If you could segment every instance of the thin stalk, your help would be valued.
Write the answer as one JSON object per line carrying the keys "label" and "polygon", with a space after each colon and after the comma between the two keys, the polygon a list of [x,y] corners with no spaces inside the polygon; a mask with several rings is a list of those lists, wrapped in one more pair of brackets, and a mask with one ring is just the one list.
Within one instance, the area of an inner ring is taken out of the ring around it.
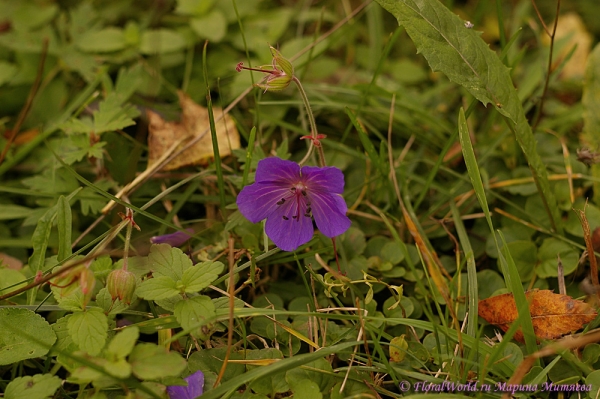
{"label": "thin stalk", "polygon": [[326,166],[326,164],[323,149],[321,145],[315,145],[315,143],[318,143],[317,134],[318,132],[315,119],[306,93],[302,85],[297,77],[293,75],[292,80],[297,86],[305,106],[306,110],[308,116],[311,133],[312,138],[308,153],[299,163],[301,165],[307,160],[311,153],[313,147],[316,147],[319,158],[319,165],[322,167]]}

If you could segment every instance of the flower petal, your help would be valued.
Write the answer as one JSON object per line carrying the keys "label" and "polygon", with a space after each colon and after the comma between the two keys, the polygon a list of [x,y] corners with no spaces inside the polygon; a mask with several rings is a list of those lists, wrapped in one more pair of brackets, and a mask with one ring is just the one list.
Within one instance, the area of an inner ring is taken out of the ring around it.
{"label": "flower petal", "polygon": [[341,170],[335,167],[317,167],[305,166],[301,168],[302,179],[309,191],[321,193],[329,193],[342,194],[344,187],[344,176]]}
{"label": "flower petal", "polygon": [[306,205],[302,197],[299,204],[297,199],[291,200],[278,207],[268,218],[265,227],[265,231],[268,237],[281,249],[287,251],[294,251],[300,246],[311,240],[313,236],[314,230],[312,222],[312,217],[305,216],[306,210]]}
{"label": "flower petal", "polygon": [[188,395],[187,389],[186,388],[188,387],[180,386],[167,386],[167,392],[168,394],[170,399],[191,399],[192,397]]}
{"label": "flower petal", "polygon": [[167,392],[170,399],[195,399],[203,394],[204,382],[204,375],[202,371],[198,371],[184,379],[189,384],[186,386],[167,386]]}
{"label": "flower petal", "polygon": [[345,232],[350,227],[351,223],[350,219],[345,215],[347,208],[345,201],[340,195],[334,194],[317,194],[311,193],[308,197],[311,203],[312,212],[317,226],[321,233],[328,237],[335,237]]}
{"label": "flower petal", "polygon": [[159,236],[155,236],[150,238],[150,242],[154,244],[166,243],[173,247],[178,247],[182,245],[186,242],[193,236],[194,232],[193,228],[188,228],[183,231],[179,231],[169,234]]}
{"label": "flower petal", "polygon": [[241,213],[251,222],[256,223],[266,218],[278,208],[277,202],[279,201],[290,192],[290,186],[273,183],[256,183],[245,187],[238,195],[236,202]]}
{"label": "flower petal", "polygon": [[269,157],[258,162],[258,164],[255,176],[255,181],[259,183],[262,182],[287,182],[291,185],[300,181],[300,166],[294,162],[285,160],[275,157]]}

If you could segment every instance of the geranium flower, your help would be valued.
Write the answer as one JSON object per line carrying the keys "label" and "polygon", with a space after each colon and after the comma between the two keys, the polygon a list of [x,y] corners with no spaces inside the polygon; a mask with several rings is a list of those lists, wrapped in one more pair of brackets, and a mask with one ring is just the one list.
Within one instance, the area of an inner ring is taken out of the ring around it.
{"label": "geranium flower", "polygon": [[203,394],[204,382],[204,375],[202,371],[198,371],[193,374],[185,378],[188,385],[186,386],[167,386],[167,392],[170,399],[195,399]]}
{"label": "geranium flower", "polygon": [[327,237],[334,237],[343,233],[350,227],[351,222],[346,215],[347,207],[341,195],[344,187],[344,175],[337,167],[316,167],[306,166],[300,167],[297,163],[273,157],[259,161],[255,177],[255,183],[244,188],[239,194],[236,202],[241,213],[249,220],[254,223],[267,219],[265,229],[267,236],[280,248],[287,251],[292,251],[309,241],[313,237],[314,230],[312,222],[313,218],[319,230]]}

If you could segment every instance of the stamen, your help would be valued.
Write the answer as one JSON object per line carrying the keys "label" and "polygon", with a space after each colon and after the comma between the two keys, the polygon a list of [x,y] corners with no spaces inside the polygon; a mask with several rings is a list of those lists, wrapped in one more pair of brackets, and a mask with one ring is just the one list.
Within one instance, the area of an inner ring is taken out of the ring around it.
{"label": "stamen", "polygon": [[289,218],[285,216],[282,216],[284,220],[289,220]]}
{"label": "stamen", "polygon": [[275,204],[280,205],[284,204],[285,200],[283,197],[282,199]]}
{"label": "stamen", "polygon": [[301,190],[302,195],[305,197],[307,196],[307,194],[305,190]]}
{"label": "stamen", "polygon": [[308,206],[306,210],[306,213],[310,213],[312,210],[310,206]]}
{"label": "stamen", "polygon": [[299,216],[295,215],[291,217],[294,219],[297,219],[298,217]]}
{"label": "stamen", "polygon": [[304,215],[305,217],[309,217],[310,219],[311,215],[309,213],[305,213]]}
{"label": "stamen", "polygon": [[291,192],[295,193],[296,191],[296,187],[292,187],[291,190]]}

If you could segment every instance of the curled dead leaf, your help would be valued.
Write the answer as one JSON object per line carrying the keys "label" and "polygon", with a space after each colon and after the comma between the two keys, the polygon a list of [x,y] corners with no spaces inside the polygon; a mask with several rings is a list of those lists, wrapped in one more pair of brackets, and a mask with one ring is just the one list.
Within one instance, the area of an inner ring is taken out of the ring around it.
{"label": "curled dead leaf", "polygon": [[[179,98],[182,111],[180,122],[172,122],[166,121],[155,112],[147,111],[149,122],[149,134],[148,138],[149,154],[149,166],[157,161],[174,143],[183,138],[191,138],[204,133],[209,126],[208,109],[197,104],[184,93],[179,91]],[[209,159],[214,155],[211,135],[209,131],[205,136],[165,166],[163,170],[172,170],[191,165],[206,165]],[[231,154],[234,149],[240,148],[240,138],[233,119],[228,115],[224,115],[223,119],[215,124],[220,156],[223,157]],[[222,114],[222,109],[214,107],[213,112],[216,121]],[[188,146],[187,141],[179,145],[176,151]]]}
{"label": "curled dead leaf", "polygon": [[[538,339],[555,339],[578,330],[595,318],[597,313],[591,306],[584,302],[566,295],[556,294],[549,290],[536,290],[526,292],[535,334]],[[506,332],[518,317],[518,313],[513,295],[509,293],[479,301],[479,315],[489,323],[497,326]],[[524,337],[520,329],[513,335],[516,341],[523,343]]]}

